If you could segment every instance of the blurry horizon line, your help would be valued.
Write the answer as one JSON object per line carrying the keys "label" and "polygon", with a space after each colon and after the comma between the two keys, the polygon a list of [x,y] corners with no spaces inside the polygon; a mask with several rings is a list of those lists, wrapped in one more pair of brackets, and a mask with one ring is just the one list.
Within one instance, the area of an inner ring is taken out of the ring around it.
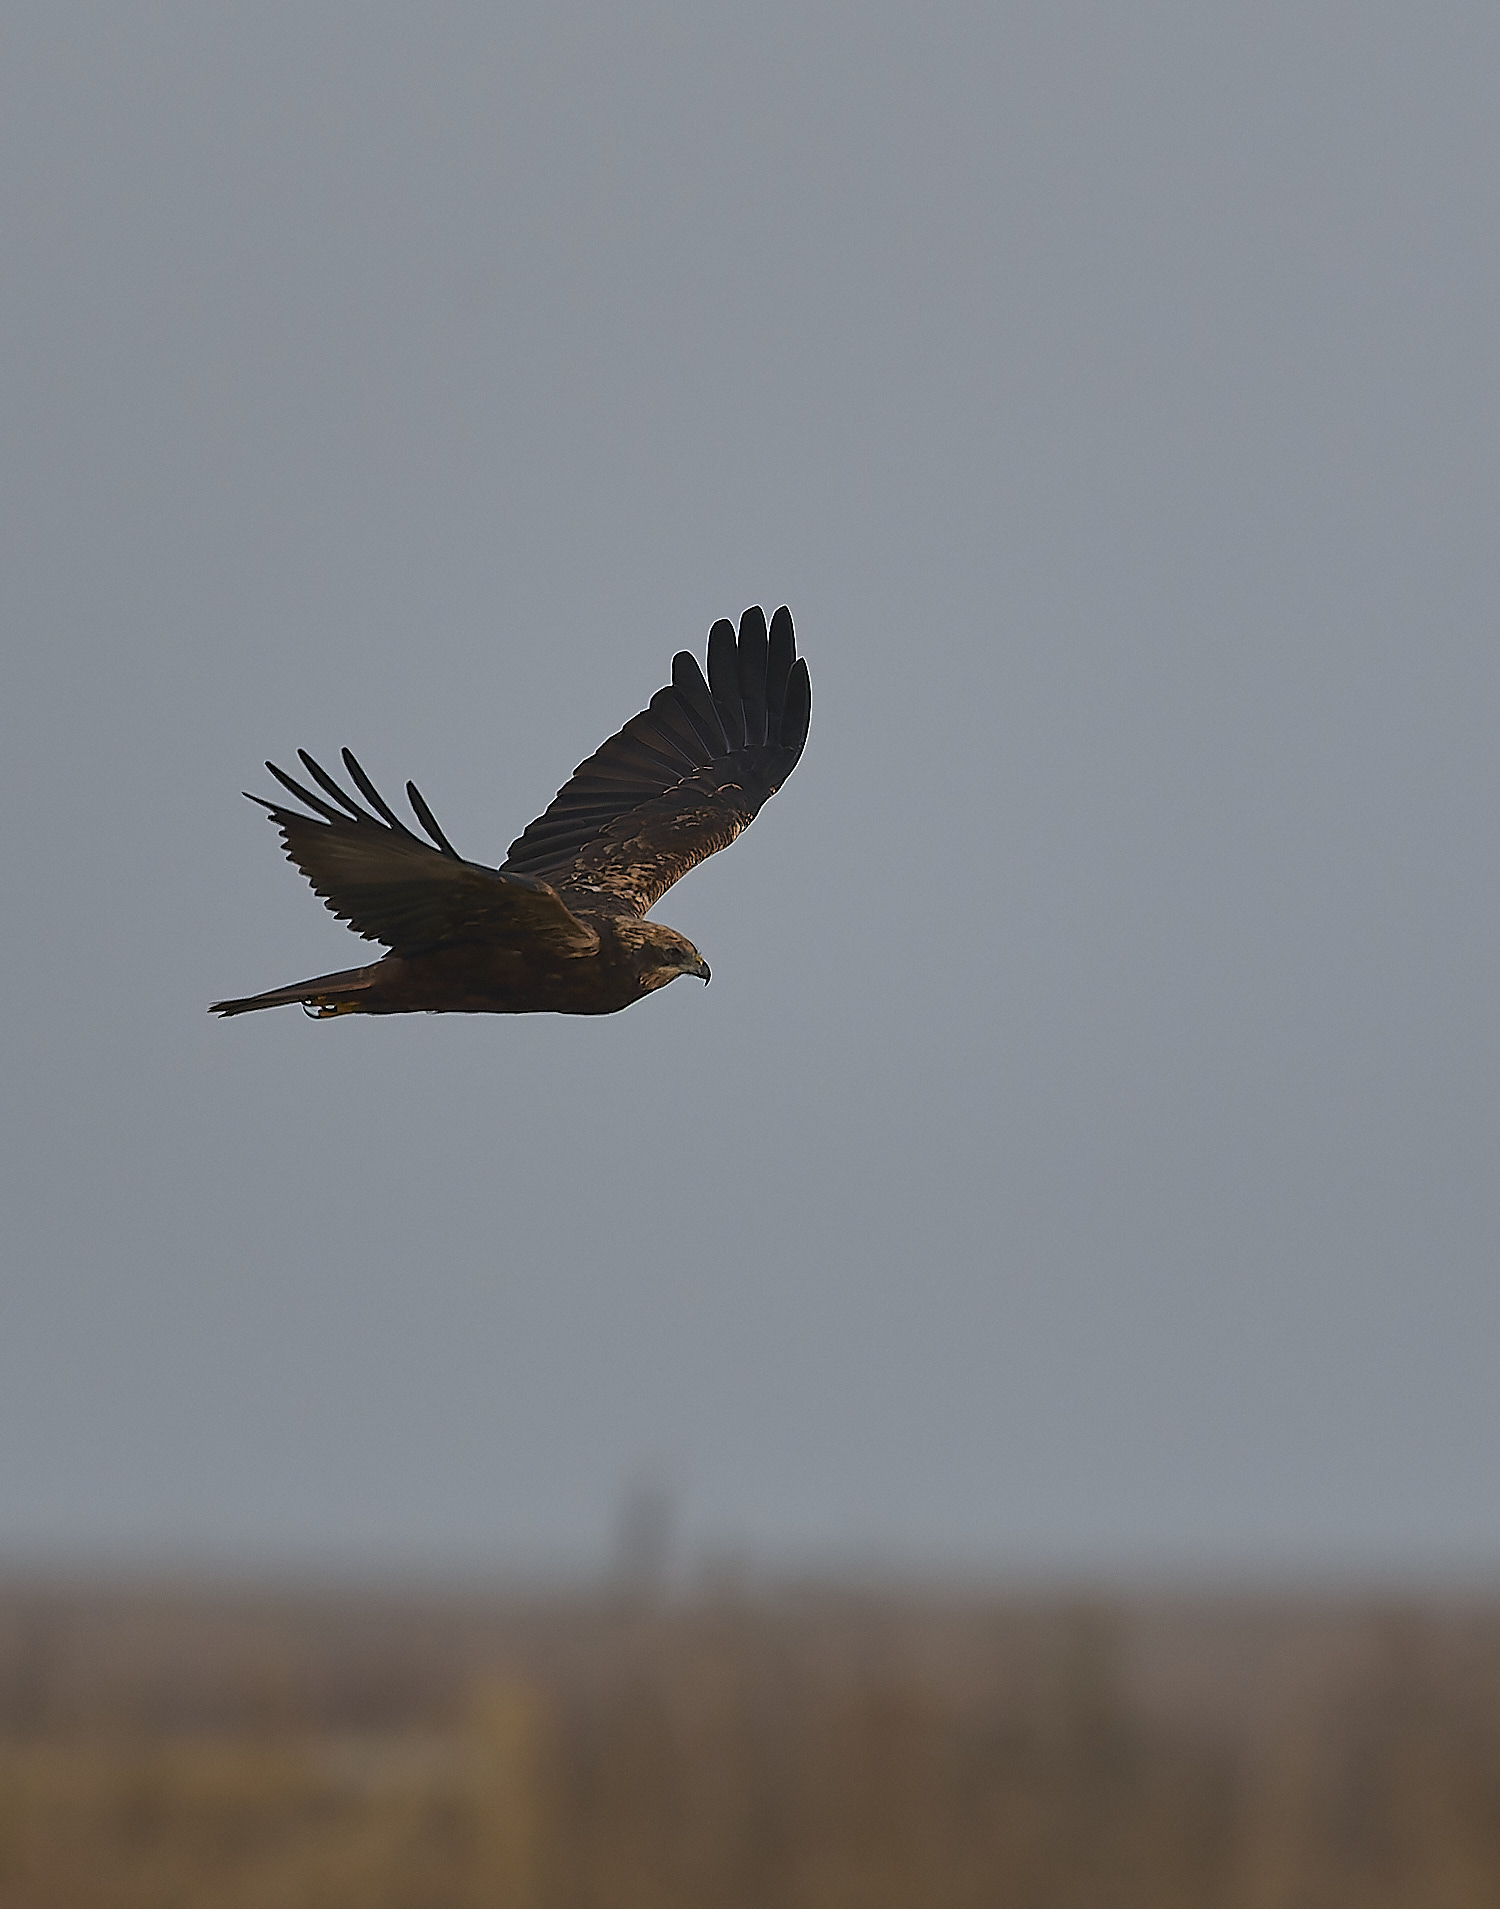
{"label": "blurry horizon line", "polygon": [[727,1543],[691,1545],[656,1573],[645,1577],[622,1569],[617,1557],[580,1548],[423,1546],[409,1543],[251,1544],[177,1538],[96,1543],[0,1538],[0,1595],[30,1588],[137,1591],[168,1590],[254,1595],[258,1593],[466,1596],[675,1605],[741,1598],[752,1601],[802,1595],[933,1596],[971,1600],[1127,1598],[1500,1599],[1500,1556],[1352,1555],[1315,1557],[1292,1549],[1259,1555],[1135,1551],[1108,1559],[1058,1552],[1050,1558],[988,1555],[906,1545],[824,1547]]}

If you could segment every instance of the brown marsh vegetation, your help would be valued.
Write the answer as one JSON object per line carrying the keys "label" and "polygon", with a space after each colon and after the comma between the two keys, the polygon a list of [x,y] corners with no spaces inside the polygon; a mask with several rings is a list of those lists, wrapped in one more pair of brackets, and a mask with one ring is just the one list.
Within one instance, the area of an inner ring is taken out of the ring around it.
{"label": "brown marsh vegetation", "polygon": [[690,1602],[236,1595],[28,1586],[0,1591],[0,1902],[8,1909],[916,1909],[1189,1909],[1491,1909],[1500,1904],[1500,1607],[1150,1600],[1102,1602],[804,1593]]}

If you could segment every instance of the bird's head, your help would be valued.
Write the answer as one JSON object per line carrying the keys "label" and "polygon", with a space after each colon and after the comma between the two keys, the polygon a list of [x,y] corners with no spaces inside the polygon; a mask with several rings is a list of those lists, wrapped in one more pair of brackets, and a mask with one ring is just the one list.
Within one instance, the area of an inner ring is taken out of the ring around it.
{"label": "bird's head", "polygon": [[640,928],[643,932],[635,952],[635,966],[640,977],[642,992],[654,991],[685,973],[701,977],[706,984],[710,978],[709,966],[691,942],[677,931],[653,922],[641,922]]}

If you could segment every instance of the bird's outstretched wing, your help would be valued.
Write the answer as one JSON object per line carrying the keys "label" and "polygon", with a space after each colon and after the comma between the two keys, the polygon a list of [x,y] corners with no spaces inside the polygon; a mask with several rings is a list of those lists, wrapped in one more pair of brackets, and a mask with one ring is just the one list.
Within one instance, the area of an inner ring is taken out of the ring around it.
{"label": "bird's outstretched wing", "polygon": [[288,857],[305,874],[330,911],[364,937],[405,956],[476,940],[523,950],[535,948],[562,957],[591,954],[599,947],[597,933],[570,912],[547,882],[522,871],[503,872],[461,859],[442,833],[414,783],[406,785],[415,815],[437,846],[430,847],[407,828],[382,799],[350,751],[343,750],[343,762],[352,780],[376,814],[363,810],[304,750],[297,753],[305,769],[331,803],[268,762],[268,771],[314,814],[310,816],[252,795],[270,813],[282,836]]}
{"label": "bird's outstretched wing", "polygon": [[796,766],[806,739],[810,713],[810,686],[806,663],[796,658],[792,618],[783,606],[769,624],[759,607],[744,612],[738,634],[726,619],[715,623],[709,635],[707,680],[690,652],[674,657],[672,682],[576,770],[545,812],[513,843],[500,873],[543,878],[566,899],[610,900],[642,915],[689,869],[736,838]]}

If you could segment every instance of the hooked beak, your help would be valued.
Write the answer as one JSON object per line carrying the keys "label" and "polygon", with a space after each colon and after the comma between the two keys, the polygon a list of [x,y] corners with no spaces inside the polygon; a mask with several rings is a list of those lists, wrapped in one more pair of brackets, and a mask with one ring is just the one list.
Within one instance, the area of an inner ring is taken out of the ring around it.
{"label": "hooked beak", "polygon": [[686,971],[699,976],[701,976],[707,986],[711,978],[711,972],[708,964],[700,956],[695,967]]}

